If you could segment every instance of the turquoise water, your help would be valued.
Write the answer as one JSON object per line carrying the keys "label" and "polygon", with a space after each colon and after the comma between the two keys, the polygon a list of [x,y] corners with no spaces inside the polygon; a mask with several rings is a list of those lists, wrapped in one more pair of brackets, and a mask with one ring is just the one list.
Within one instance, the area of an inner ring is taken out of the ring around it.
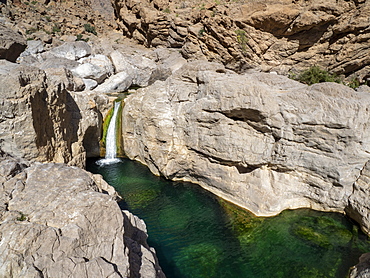
{"label": "turquoise water", "polygon": [[207,277],[247,278],[298,277],[346,277],[349,268],[358,262],[359,256],[365,252],[370,252],[370,241],[345,216],[334,213],[325,213],[306,210],[285,211],[275,218],[258,218],[235,206],[218,198],[196,185],[179,182],[172,182],[152,175],[146,167],[138,163],[125,159],[116,164],[98,166],[95,159],[90,159],[86,168],[93,173],[100,173],[108,183],[115,187],[125,200],[120,203],[122,208],[129,210],[146,221],[149,236],[148,243],[155,248],[162,268],[168,278]]}

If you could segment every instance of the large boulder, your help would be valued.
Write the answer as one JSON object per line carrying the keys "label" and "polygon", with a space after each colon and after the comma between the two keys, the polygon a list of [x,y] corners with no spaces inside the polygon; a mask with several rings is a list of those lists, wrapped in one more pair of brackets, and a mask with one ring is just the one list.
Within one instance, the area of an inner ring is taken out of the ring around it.
{"label": "large boulder", "polygon": [[[347,209],[358,214],[357,219],[364,219],[363,227],[368,232],[369,220],[368,199],[362,194],[355,198],[356,190],[362,190],[363,185],[354,186],[360,177],[368,173],[363,170],[370,159],[370,134],[369,117],[370,93],[357,92],[345,86],[334,83],[325,83],[308,86],[275,74],[252,72],[242,75],[229,72],[220,65],[201,62],[187,64],[164,82],[158,81],[126,99],[123,115],[123,134],[125,151],[128,156],[148,165],[153,173],[175,180],[183,180],[197,183],[218,195],[248,209],[258,216],[272,216],[284,210],[304,207],[327,211],[343,211]],[[352,205],[348,207],[349,199]]]}
{"label": "large boulder", "polygon": [[0,59],[5,59],[12,62],[15,62],[16,60],[22,52],[26,49],[27,45],[26,41],[21,34],[18,33],[7,27],[7,26],[0,22]]}
{"label": "large boulder", "polygon": [[[0,229],[1,237],[0,254],[0,277],[165,277],[158,264],[154,250],[150,248],[146,242],[147,236],[145,223],[127,211],[121,211],[116,201],[116,192],[97,175],[93,175],[81,169],[60,164],[44,164],[19,161],[0,153]],[[109,192],[113,195],[102,194]]]}

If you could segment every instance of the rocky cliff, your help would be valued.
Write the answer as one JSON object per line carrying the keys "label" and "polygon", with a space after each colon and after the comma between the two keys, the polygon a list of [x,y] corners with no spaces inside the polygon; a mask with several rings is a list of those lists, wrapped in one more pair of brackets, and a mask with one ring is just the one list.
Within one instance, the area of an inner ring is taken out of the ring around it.
{"label": "rocky cliff", "polygon": [[154,250],[150,249],[146,242],[147,235],[144,222],[127,211],[121,211],[116,201],[117,195],[113,188],[104,182],[100,176],[91,174],[81,169],[60,164],[43,164],[17,160],[1,153],[0,158],[0,199],[0,232],[1,236],[0,253],[0,277],[164,277],[156,259]]}
{"label": "rocky cliff", "polygon": [[348,82],[367,82],[370,70],[369,50],[370,44],[370,2],[363,0],[332,0],[328,1],[310,0],[288,0],[270,1],[242,0],[238,1],[210,0],[201,1],[193,0],[151,0],[139,1],[135,0],[35,1],[8,0],[6,5],[2,5],[2,15],[12,20],[15,29],[29,39],[40,39],[49,45],[56,45],[60,36],[63,40],[88,39],[93,40],[98,34],[113,37],[118,41],[129,38],[149,47],[169,47],[179,49],[186,59],[204,59],[222,63],[228,68],[241,72],[251,67],[266,71],[275,71],[284,75],[296,73],[315,65],[342,76]]}
{"label": "rocky cliff", "polygon": [[242,71],[250,67],[258,68],[264,71],[276,71],[282,74],[304,70],[313,65],[317,65],[340,75],[344,75],[348,80],[357,79],[365,82],[370,76],[369,60],[370,34],[370,1],[344,0],[337,1],[301,0],[257,1],[253,0],[231,1],[182,1],[178,0],[168,1],[163,0],[129,1],[115,0],[115,10],[119,20],[118,24],[126,35],[148,46],[179,47],[185,57],[192,59],[203,59],[220,62],[233,70]]}
{"label": "rocky cliff", "polygon": [[78,94],[80,93],[67,91],[77,86],[72,74],[64,68],[43,70],[30,66],[23,66],[0,59],[0,101],[2,108],[0,112],[0,130],[1,136],[0,149],[15,156],[32,160],[61,162],[84,167],[87,152],[99,154],[99,147],[98,143],[100,136],[101,114],[97,106],[103,107],[109,103],[107,97],[89,94]]}
{"label": "rocky cliff", "polygon": [[125,151],[130,158],[138,160],[148,165],[152,172],[174,180],[183,180],[197,183],[218,195],[248,209],[257,215],[268,216],[277,214],[283,210],[304,207],[327,211],[346,211],[361,223],[364,230],[370,232],[369,212],[366,199],[368,194],[368,162],[370,158],[369,123],[370,90],[366,85],[357,91],[335,83],[325,83],[308,86],[278,75],[269,73],[251,72],[241,75],[226,70],[222,65],[195,61],[184,66],[166,81],[159,81],[127,98],[123,113],[123,133]]}

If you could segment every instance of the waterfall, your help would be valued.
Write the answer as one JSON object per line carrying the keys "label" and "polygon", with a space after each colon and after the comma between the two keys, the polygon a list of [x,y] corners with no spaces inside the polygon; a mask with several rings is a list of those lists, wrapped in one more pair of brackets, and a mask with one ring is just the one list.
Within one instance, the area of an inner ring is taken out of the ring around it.
{"label": "waterfall", "polygon": [[106,151],[105,158],[98,161],[97,162],[99,165],[115,163],[120,161],[117,157],[116,159],[117,151],[117,119],[118,113],[121,103],[122,102],[118,101],[114,103],[113,114],[109,123],[106,135]]}
{"label": "waterfall", "polygon": [[115,102],[113,115],[110,121],[107,132],[106,139],[106,153],[105,158],[108,159],[112,159],[116,158],[117,148],[116,142],[117,142],[116,136],[116,132],[117,128],[116,129],[117,121],[117,117],[121,101],[117,101],[119,102]]}

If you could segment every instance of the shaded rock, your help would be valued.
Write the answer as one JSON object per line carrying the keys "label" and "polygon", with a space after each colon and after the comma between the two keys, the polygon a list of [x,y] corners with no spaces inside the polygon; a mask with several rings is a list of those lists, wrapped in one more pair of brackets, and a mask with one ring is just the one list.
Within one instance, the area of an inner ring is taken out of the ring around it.
{"label": "shaded rock", "polygon": [[81,91],[85,89],[84,82],[79,78],[73,75],[71,71],[65,68],[48,68],[43,72],[45,72],[47,77],[49,87],[50,86],[58,86],[62,83],[65,88],[70,91]]}
{"label": "shaded rock", "polygon": [[370,253],[364,253],[360,258],[360,262],[350,270],[349,278],[369,278],[370,276]]}
{"label": "shaded rock", "polygon": [[5,26],[4,24],[0,22],[0,59],[5,59],[14,63],[19,56],[26,48],[27,47],[26,40],[18,33]]}
{"label": "shaded rock", "polygon": [[[334,83],[325,83],[307,86],[279,75],[255,72],[239,75],[227,71],[222,65],[198,62],[185,65],[164,82],[157,82],[128,97],[123,112],[123,134],[125,151],[128,157],[138,160],[147,165],[153,173],[175,180],[191,181],[199,184],[212,192],[261,216],[277,215],[281,210],[305,207],[327,211],[344,211],[353,192],[354,186],[370,156],[369,126],[367,122],[370,115],[367,108],[370,97],[368,93],[357,92],[345,86]],[[365,199],[358,198],[360,207],[365,208],[360,213],[365,221],[368,211]]]}
{"label": "shaded rock", "polygon": [[[49,69],[45,72],[38,68],[13,64],[6,61],[0,61],[0,80],[3,85],[0,89],[0,102],[3,108],[0,113],[0,130],[2,135],[0,143],[0,149],[16,157],[25,158],[29,160],[62,162],[84,167],[86,152],[99,153],[94,146],[92,149],[84,149],[92,144],[98,144],[102,119],[97,102],[97,98],[106,98],[105,104],[99,100],[101,106],[108,105],[108,97],[85,94],[82,100],[78,93],[69,92],[68,89],[81,90],[81,83],[66,69]],[[84,136],[89,136],[89,140],[94,143],[87,144]]]}
{"label": "shaded rock", "polygon": [[[94,180],[93,175],[81,169],[60,164],[30,164],[26,162],[19,162],[11,158],[2,156],[0,160],[0,174],[1,196],[0,221],[1,242],[0,275],[6,277],[58,277],[62,274],[72,277],[139,277],[139,273],[150,270],[153,275],[148,277],[165,277],[158,264],[154,251],[150,249],[146,242],[146,228],[144,223],[129,213],[121,211],[114,197],[100,192],[114,192],[106,183],[102,189]],[[135,253],[140,263],[140,269],[135,265],[130,263],[130,258]],[[144,235],[138,242],[136,238],[140,234]],[[49,182],[52,175],[53,181]]]}

